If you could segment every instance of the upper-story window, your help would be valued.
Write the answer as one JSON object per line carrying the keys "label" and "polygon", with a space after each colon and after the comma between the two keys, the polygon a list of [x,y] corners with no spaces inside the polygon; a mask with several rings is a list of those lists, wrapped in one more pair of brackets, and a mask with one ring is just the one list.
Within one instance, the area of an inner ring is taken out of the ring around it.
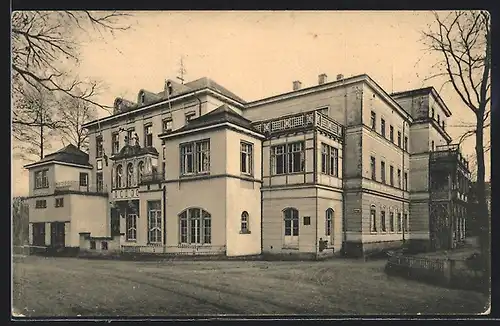
{"label": "upper-story window", "polygon": [[81,172],[79,175],[79,184],[80,186],[84,186],[84,187],[88,186],[88,173]]}
{"label": "upper-story window", "polygon": [[439,126],[440,123],[440,116],[438,113],[437,118],[437,122]]}
{"label": "upper-story window", "polygon": [[119,152],[119,134],[118,132],[114,132],[112,135],[112,153],[115,154]]}
{"label": "upper-story window", "polygon": [[173,122],[172,118],[166,118],[162,120],[162,130],[163,132],[167,132],[173,130]]}
{"label": "upper-story window", "polygon": [[104,186],[103,179],[103,173],[101,172],[97,172],[96,175],[96,181],[97,191],[99,192],[103,191]]}
{"label": "upper-story window", "polygon": [[241,227],[240,232],[243,233],[249,233],[249,215],[247,211],[244,211],[241,215]]}
{"label": "upper-story window", "polygon": [[397,187],[400,188],[401,188],[401,169],[398,169],[397,172]]}
{"label": "upper-story window", "polygon": [[181,167],[181,175],[195,174],[200,173],[206,173],[210,172],[210,140],[204,140],[182,144],[180,145]]}
{"label": "upper-story window", "polygon": [[404,138],[404,150],[407,151],[408,151],[408,138],[406,135]]}
{"label": "upper-story window", "polygon": [[133,183],[133,164],[131,163],[130,162],[127,166],[127,183],[126,181],[127,187],[132,187]]}
{"label": "upper-story window", "polygon": [[273,146],[271,149],[271,153],[272,173],[276,175],[290,173],[303,172],[305,167],[305,160],[304,141],[293,143]]}
{"label": "upper-story window", "polygon": [[375,157],[371,156],[370,159],[371,178],[372,180],[376,180],[376,168]]}
{"label": "upper-story window", "polygon": [[132,128],[127,129],[127,134],[126,136],[128,141],[130,145],[134,145],[131,143],[135,132],[135,128],[132,127]]}
{"label": "upper-story window", "polygon": [[64,198],[62,197],[60,198],[55,198],[55,207],[64,207]]}
{"label": "upper-story window", "polygon": [[384,161],[381,161],[381,182],[385,184],[386,182],[386,178],[385,163]]}
{"label": "upper-story window", "polygon": [[407,192],[408,188],[408,174],[406,171],[404,174],[404,190],[406,190]]}
{"label": "upper-story window", "polygon": [[402,136],[400,131],[398,131],[397,142],[398,146],[401,147],[401,138]]}
{"label": "upper-story window", "polygon": [[116,188],[120,188],[122,187],[122,183],[123,171],[122,165],[118,165],[116,168],[116,182],[115,186]]}
{"label": "upper-story window", "polygon": [[45,208],[47,207],[46,200],[36,200],[35,207],[36,208]]}
{"label": "upper-story window", "polygon": [[442,123],[442,128],[445,129],[445,121],[443,118]]}
{"label": "upper-story window", "polygon": [[390,136],[389,134],[390,138],[390,141],[393,142],[394,142],[394,128],[391,124],[390,129]]}
{"label": "upper-story window", "polygon": [[393,186],[394,186],[394,168],[391,164],[390,169],[390,185]]}
{"label": "upper-story window", "polygon": [[186,124],[195,117],[196,113],[192,111],[191,112],[187,112],[185,115]]}
{"label": "upper-story window", "polygon": [[382,117],[381,122],[381,135],[385,138],[386,135],[385,134],[386,129],[385,122],[385,121]]}
{"label": "upper-story window", "polygon": [[338,177],[338,149],[323,143],[321,145],[322,154],[321,169],[322,173],[323,173],[337,177]]}
{"label": "upper-story window", "polygon": [[47,173],[48,175],[48,169],[43,169],[45,170],[36,171],[35,174],[35,189],[43,188],[47,188],[49,187],[48,178]]}
{"label": "upper-story window", "polygon": [[103,140],[102,136],[97,136],[96,139],[96,158],[98,158],[102,157],[103,153]]}
{"label": "upper-story window", "polygon": [[435,147],[435,142],[433,141],[431,141],[431,151],[434,151]]}
{"label": "upper-story window", "polygon": [[144,126],[144,146],[147,147],[151,147],[153,146],[153,142],[152,125],[150,124]]}
{"label": "upper-story window", "polygon": [[240,144],[241,160],[240,167],[240,171],[245,174],[249,174],[249,175],[253,174],[253,145],[249,143],[245,142],[241,142]]}
{"label": "upper-story window", "polygon": [[142,105],[143,104],[145,103],[145,95],[143,92],[140,97],[140,101]]}
{"label": "upper-story window", "polygon": [[376,126],[376,113],[373,111],[371,111],[371,119],[370,123],[372,130],[375,130]]}
{"label": "upper-story window", "polygon": [[434,108],[431,108],[431,117],[433,120],[435,116],[435,112]]}

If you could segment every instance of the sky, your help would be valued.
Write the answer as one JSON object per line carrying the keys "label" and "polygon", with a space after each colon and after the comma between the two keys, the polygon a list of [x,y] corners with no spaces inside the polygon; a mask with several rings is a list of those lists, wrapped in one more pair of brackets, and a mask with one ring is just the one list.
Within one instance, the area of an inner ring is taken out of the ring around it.
{"label": "sky", "polygon": [[[146,12],[128,12],[133,15],[126,20],[131,26],[130,30],[103,35],[93,31],[81,38],[80,65],[74,69],[79,76],[97,79],[105,82],[106,88],[97,98],[101,103],[112,105],[115,98],[120,96],[135,102],[140,88],[155,92],[162,92],[165,79],[179,77],[180,59],[183,58],[186,82],[205,76],[211,78],[246,100],[250,101],[290,91],[294,80],[301,80],[303,87],[315,85],[319,74],[326,73],[330,81],[338,74],[342,74],[346,77],[365,73],[370,76],[389,93],[428,86],[435,87],[453,114],[447,124],[448,133],[456,141],[465,130],[456,126],[475,121],[473,114],[462,102],[451,86],[442,87],[444,80],[435,79],[425,82],[425,78],[433,74],[432,66],[439,58],[426,52],[421,40],[421,31],[426,30],[433,20],[432,12],[401,11],[397,12],[385,11],[284,11],[266,12],[250,11],[215,12],[204,11],[174,12],[150,11]],[[22,166],[27,163],[14,159],[12,169],[13,195],[28,195],[28,173]],[[474,154],[474,140],[472,136],[463,144],[462,151],[466,156]],[[490,157],[486,155],[486,180],[490,175]],[[53,143],[53,151],[58,150],[63,144]],[[109,114],[102,111],[101,116]]]}

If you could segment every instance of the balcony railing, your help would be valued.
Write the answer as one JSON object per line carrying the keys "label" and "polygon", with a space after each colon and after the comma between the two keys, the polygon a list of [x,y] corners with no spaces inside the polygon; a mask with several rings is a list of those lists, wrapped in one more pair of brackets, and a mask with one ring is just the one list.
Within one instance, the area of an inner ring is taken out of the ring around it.
{"label": "balcony railing", "polygon": [[165,180],[165,175],[163,171],[159,171],[161,172],[155,172],[147,174],[144,174],[142,177],[140,184],[145,184],[150,183],[161,182]]}
{"label": "balcony railing", "polygon": [[66,191],[79,192],[83,192],[100,193],[104,194],[108,193],[108,190],[106,185],[97,184],[93,184],[81,185],[79,181],[62,181],[64,182],[59,182],[55,183],[55,192],[62,192]]}
{"label": "balcony railing", "polygon": [[295,114],[275,119],[272,119],[255,123],[254,126],[259,132],[270,135],[311,127],[316,127],[336,136],[342,138],[344,131],[344,127],[333,119],[328,116],[315,111],[313,112],[308,112]]}

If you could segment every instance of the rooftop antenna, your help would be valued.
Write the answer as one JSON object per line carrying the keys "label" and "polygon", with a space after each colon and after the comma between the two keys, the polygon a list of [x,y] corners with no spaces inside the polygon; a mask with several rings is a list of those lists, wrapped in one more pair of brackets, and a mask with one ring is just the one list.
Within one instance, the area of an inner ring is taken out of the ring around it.
{"label": "rooftop antenna", "polygon": [[183,61],[183,56],[181,56],[180,64],[180,68],[178,72],[179,72],[180,76],[176,77],[182,82],[180,83],[184,84],[184,76],[186,73],[187,72],[184,66]]}

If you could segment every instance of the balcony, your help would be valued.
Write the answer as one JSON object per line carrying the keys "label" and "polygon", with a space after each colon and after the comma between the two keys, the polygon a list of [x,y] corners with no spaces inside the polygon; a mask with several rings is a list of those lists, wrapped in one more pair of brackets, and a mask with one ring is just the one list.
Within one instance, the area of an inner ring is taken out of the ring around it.
{"label": "balcony", "polygon": [[165,179],[165,175],[163,171],[159,171],[161,172],[155,172],[147,174],[144,174],[142,177],[140,184],[160,183],[163,182]]}
{"label": "balcony", "polygon": [[463,168],[465,172],[469,173],[469,163],[463,156],[461,152],[458,144],[451,144],[449,145],[441,145],[437,146],[435,151],[431,152],[431,156],[430,158],[431,162],[443,162],[456,163]]}
{"label": "balcony", "polygon": [[108,193],[107,185],[88,184],[84,186],[80,185],[80,181],[64,181],[55,183],[55,193],[93,193],[107,195]]}
{"label": "balcony", "polygon": [[344,132],[344,127],[333,119],[316,111],[312,112],[305,112],[286,116],[279,118],[254,123],[253,125],[255,129],[264,134],[270,136],[296,131],[313,128],[317,128],[331,135],[335,136],[340,140],[342,139]]}

